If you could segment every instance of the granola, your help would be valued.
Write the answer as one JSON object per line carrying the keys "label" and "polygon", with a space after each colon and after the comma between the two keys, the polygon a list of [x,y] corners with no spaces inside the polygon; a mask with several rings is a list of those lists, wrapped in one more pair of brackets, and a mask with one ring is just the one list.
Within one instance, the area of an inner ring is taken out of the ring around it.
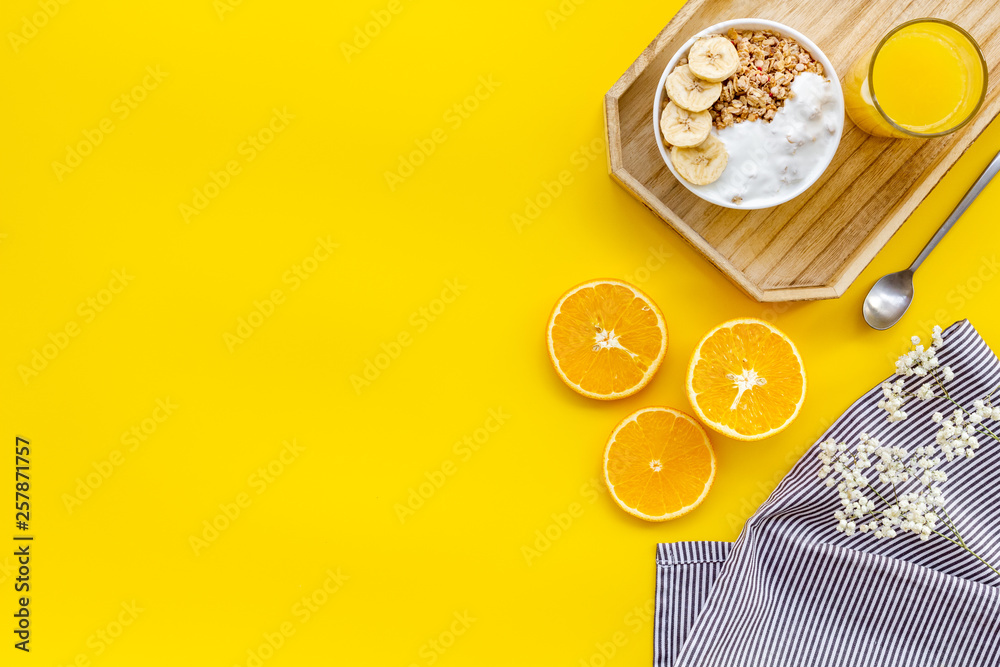
{"label": "granola", "polygon": [[[741,62],[740,70],[723,82],[721,96],[709,110],[715,127],[721,129],[740,122],[760,120],[771,121],[787,99],[792,96],[791,85],[797,75],[806,72],[814,73],[823,76],[823,65],[793,39],[767,30],[741,31],[730,29],[726,35],[736,48]],[[683,58],[676,64],[681,65],[687,64],[687,58]]]}

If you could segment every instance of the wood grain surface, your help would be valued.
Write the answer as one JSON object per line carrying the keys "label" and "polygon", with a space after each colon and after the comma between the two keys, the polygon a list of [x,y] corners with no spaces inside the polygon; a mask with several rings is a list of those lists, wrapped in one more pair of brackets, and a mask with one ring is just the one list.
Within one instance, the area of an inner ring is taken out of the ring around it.
{"label": "wood grain surface", "polygon": [[[839,297],[1000,110],[996,68],[1000,58],[1000,13],[993,2],[979,0],[909,1],[816,0],[812,2],[767,2],[751,0],[694,0],[688,2],[605,95],[605,118],[609,147],[609,169],[611,176],[684,237],[750,295],[761,301],[788,301]],[[864,134],[847,117],[842,141],[830,166],[816,183],[803,194],[781,206],[755,211],[730,210],[702,201],[673,178],[658,151],[653,134],[652,106],[656,87],[667,62],[691,35],[717,22],[738,18],[759,18],[779,21],[807,35],[826,53],[841,78],[860,54],[875,44],[892,27],[906,20],[931,16],[951,20],[970,32],[983,49],[991,73],[985,103],[974,121],[950,136],[928,140],[879,138]]]}

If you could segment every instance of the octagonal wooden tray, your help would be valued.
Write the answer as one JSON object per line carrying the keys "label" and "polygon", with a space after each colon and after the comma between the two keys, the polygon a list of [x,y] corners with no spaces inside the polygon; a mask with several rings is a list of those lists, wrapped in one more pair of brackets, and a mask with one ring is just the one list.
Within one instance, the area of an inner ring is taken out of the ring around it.
{"label": "octagonal wooden tray", "polygon": [[[612,177],[684,237],[747,293],[762,302],[838,298],[999,111],[1000,12],[990,0],[909,1],[873,0],[814,0],[807,2],[744,0],[696,0],[688,1],[604,97],[609,167]],[[982,46],[991,73],[986,99],[976,119],[954,135],[930,140],[901,140],[872,137],[860,131],[847,118],[842,141],[832,163],[818,182],[800,196],[782,206],[755,211],[730,210],[701,201],[673,178],[658,152],[652,128],[653,95],[664,67],[673,54],[691,35],[712,24],[734,18],[752,17],[779,21],[807,35],[827,54],[841,78],[853,60],[899,22],[930,15],[951,20],[968,30]]]}

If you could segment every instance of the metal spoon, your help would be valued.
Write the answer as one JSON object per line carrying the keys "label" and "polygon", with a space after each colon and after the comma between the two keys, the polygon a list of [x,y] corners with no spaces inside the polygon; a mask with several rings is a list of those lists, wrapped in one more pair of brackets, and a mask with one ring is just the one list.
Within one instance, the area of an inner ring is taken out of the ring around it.
{"label": "metal spoon", "polygon": [[913,262],[908,269],[885,275],[875,283],[867,295],[863,307],[864,318],[868,325],[877,330],[885,330],[896,324],[906,312],[914,296],[913,274],[930,253],[992,179],[1000,170],[1000,152],[998,152],[981,175]]}

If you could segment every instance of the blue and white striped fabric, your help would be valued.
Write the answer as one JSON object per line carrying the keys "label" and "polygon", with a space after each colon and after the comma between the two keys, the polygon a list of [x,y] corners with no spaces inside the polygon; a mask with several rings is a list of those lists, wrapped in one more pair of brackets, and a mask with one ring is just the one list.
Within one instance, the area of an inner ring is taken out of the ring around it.
{"label": "blue and white striped fabric", "polygon": [[[1000,666],[1000,578],[972,555],[937,535],[924,542],[908,532],[891,539],[875,540],[870,534],[846,535],[835,530],[834,511],[840,508],[837,492],[820,483],[817,443],[812,446],[745,526],[736,542],[658,544],[654,663],[658,667],[789,667],[793,666],[926,667]],[[943,487],[949,511],[967,544],[992,564],[1000,563],[1000,443],[985,439],[973,460],[958,460],[940,466],[949,476]],[[854,446],[861,431],[879,439],[884,445],[913,447],[933,442],[937,427],[929,418],[934,411],[950,413],[954,406],[943,399],[907,403],[908,419],[890,424],[876,405],[882,389],[875,387],[852,405],[818,442],[831,438]],[[1000,362],[967,320],[946,329],[939,359],[954,370],[957,377],[947,385],[953,398],[966,407],[1000,385]]]}

